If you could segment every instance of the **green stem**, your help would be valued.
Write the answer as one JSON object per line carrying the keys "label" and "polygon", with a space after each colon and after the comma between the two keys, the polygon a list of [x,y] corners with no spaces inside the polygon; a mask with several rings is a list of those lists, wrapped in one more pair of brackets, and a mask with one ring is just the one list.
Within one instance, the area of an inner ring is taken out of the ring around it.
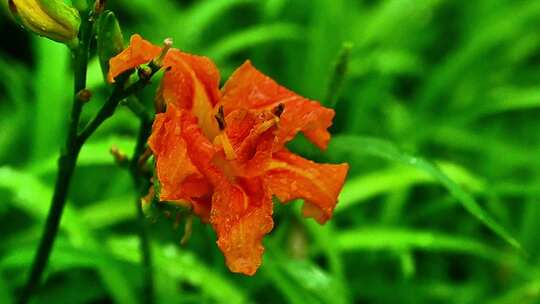
{"label": "green stem", "polygon": [[92,34],[92,23],[90,19],[90,12],[86,11],[81,14],[83,17],[80,32],[80,44],[74,51],[75,70],[74,73],[74,96],[67,138],[59,159],[56,183],[51,204],[37,252],[33,261],[30,274],[19,299],[19,303],[27,303],[37,288],[48,261],[55,238],[57,234],[62,214],[65,204],[72,176],[74,171],[77,158],[81,147],[76,143],[77,129],[82,111],[83,103],[78,97],[78,93],[86,87],[86,77],[88,61],[88,54],[90,41]]}
{"label": "green stem", "polygon": [[83,130],[78,137],[77,140],[82,145],[94,131],[109,117],[113,114],[120,101],[139,91],[140,90],[149,83],[149,79],[159,71],[160,67],[152,64],[150,64],[151,71],[147,78],[141,78],[136,82],[125,88],[124,87],[128,75],[118,77],[118,83],[113,92],[104,105],[96,115]]}
{"label": "green stem", "polygon": [[137,98],[133,96],[129,98],[128,98],[125,103],[126,107],[142,121],[152,121],[152,115],[145,109],[144,105],[139,102],[138,98]]}
{"label": "green stem", "polygon": [[119,102],[138,91],[148,84],[150,78],[161,68],[153,63],[149,64],[151,71],[148,77],[141,79],[124,89],[125,84],[129,76],[130,72],[120,76],[113,92],[106,102],[96,115],[83,130],[80,134],[77,133],[84,101],[78,99],[78,93],[86,87],[86,77],[90,43],[92,35],[94,17],[91,18],[90,12],[82,12],[83,17],[80,32],[80,44],[74,51],[75,68],[74,97],[66,143],[59,160],[57,176],[53,197],[40,242],[31,267],[31,271],[23,290],[18,303],[27,303],[38,287],[49,258],[58,231],[61,218],[66,201],[73,174],[80,150],[86,141],[105,120],[113,114]]}
{"label": "green stem", "polygon": [[148,190],[150,186],[149,178],[145,176],[145,174],[139,164],[139,160],[145,149],[145,145],[150,133],[152,122],[150,119],[141,118],[141,123],[138,137],[135,149],[130,162],[129,169],[136,188],[139,195],[135,202],[135,206],[137,210],[138,231],[140,239],[140,247],[142,258],[144,285],[143,291],[144,303],[155,303],[155,296],[153,280],[153,268],[149,235],[149,227],[143,213],[140,198],[144,196]]}

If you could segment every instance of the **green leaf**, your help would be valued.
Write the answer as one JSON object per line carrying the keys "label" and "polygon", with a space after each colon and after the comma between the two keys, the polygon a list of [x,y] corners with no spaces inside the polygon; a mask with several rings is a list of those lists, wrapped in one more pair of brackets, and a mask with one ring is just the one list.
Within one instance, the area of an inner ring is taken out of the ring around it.
{"label": "green leaf", "polygon": [[[134,148],[134,143],[133,139],[113,136],[107,138],[93,141],[92,139],[84,145],[80,153],[77,164],[78,167],[85,166],[89,166],[114,165],[114,159],[110,153],[111,147],[116,146],[121,151],[127,153]],[[29,170],[37,175],[41,175],[56,170],[58,156],[54,154],[44,160],[36,161],[30,166]]]}
{"label": "green leaf", "polygon": [[107,82],[107,74],[109,70],[109,60],[124,49],[124,40],[119,23],[113,12],[109,11],[105,11],[100,15],[96,24],[97,30],[97,51],[99,60],[103,75],[103,79]]}
{"label": "green leaf", "polygon": [[[334,240],[339,233],[332,222],[327,222],[323,227],[313,221],[305,221],[305,224],[311,236],[318,247],[327,258],[329,270],[332,276],[334,294],[333,299],[335,303],[346,303],[350,302],[349,286],[348,285],[343,264],[343,260],[338,247]],[[298,209],[300,210],[300,204],[296,204]]]}
{"label": "green leaf", "polygon": [[[0,188],[5,188],[12,192],[15,198],[11,200],[16,206],[30,214],[40,222],[44,222],[46,216],[49,208],[48,204],[52,196],[52,191],[33,176],[7,167],[0,167]],[[129,283],[129,279],[122,275],[121,270],[116,267],[111,267],[110,260],[97,258],[97,261],[87,262],[81,257],[78,261],[84,265],[96,267],[109,290],[118,302],[123,303],[134,303],[134,288],[133,284]],[[77,254],[86,250],[92,250],[104,252],[104,247],[79,220],[75,211],[70,206],[70,202],[68,201],[63,213],[61,228],[67,230],[69,236],[73,244]],[[65,249],[69,251],[65,253],[58,248],[53,251],[62,256],[65,254],[68,256],[65,260],[75,259],[75,257],[68,257],[72,252],[70,248]],[[12,252],[16,257],[11,258],[19,261],[17,257],[21,251],[17,246]],[[33,256],[35,249],[35,243],[28,250],[32,252],[27,255]],[[25,257],[27,262],[24,266],[30,265],[31,257]],[[128,207],[132,209],[132,204]]]}
{"label": "green leaf", "polygon": [[349,42],[343,43],[343,44],[335,64],[334,65],[328,85],[327,90],[324,101],[325,101],[325,105],[331,108],[335,108],[340,92],[342,86],[345,81],[348,72],[348,68],[349,64],[351,51],[353,47],[353,44]]}
{"label": "green leaf", "polygon": [[14,299],[3,277],[0,274],[0,302],[3,303],[14,303]]}
{"label": "green leaf", "polygon": [[[367,202],[373,197],[400,189],[423,184],[430,184],[441,183],[438,179],[424,170],[420,171],[417,167],[404,166],[400,164],[395,166],[370,173],[360,176],[349,178],[346,183],[339,197],[339,203],[336,208],[335,212],[339,213],[346,210],[350,207],[363,202]],[[475,192],[483,192],[485,188],[484,182],[474,176],[464,168],[452,163],[442,161],[436,163],[442,173],[446,175],[457,183]]]}
{"label": "green leaf", "polygon": [[491,97],[493,100],[488,103],[484,104],[469,111],[470,114],[465,113],[464,116],[468,118],[469,121],[489,115],[497,114],[514,111],[524,111],[539,108],[540,106],[540,91],[537,87],[525,88],[506,87],[504,88],[499,88],[491,93]]}
{"label": "green leaf", "polygon": [[66,89],[66,84],[71,84],[71,79],[69,71],[70,55],[69,50],[65,46],[46,39],[34,38],[38,65],[34,75],[36,103],[33,112],[35,116],[32,124],[34,127],[32,151],[33,158],[40,158],[51,154],[50,153],[59,151],[63,136],[58,136],[63,133],[66,124],[70,107],[71,95],[71,89]]}
{"label": "green leaf", "polygon": [[336,136],[333,140],[331,149],[344,149],[351,152],[369,154],[413,167],[428,174],[437,180],[448,190],[451,195],[459,201],[468,212],[511,245],[519,250],[523,250],[519,242],[502,226],[493,219],[475,200],[469,193],[465,191],[434,164],[424,159],[410,155],[401,151],[391,143],[380,139],[357,136]]}
{"label": "green leaf", "polygon": [[392,38],[395,34],[398,27],[402,33],[405,29],[403,27],[415,25],[411,20],[413,16],[417,19],[421,19],[424,14],[428,14],[438,6],[443,1],[439,0],[389,0],[376,7],[373,12],[364,17],[367,20],[358,20],[363,25],[356,28],[358,40],[354,43],[360,48],[367,46],[377,41],[381,41],[390,44],[386,41]]}
{"label": "green leaf", "polygon": [[[128,265],[124,262],[116,257],[112,256],[102,249],[89,246],[77,247],[72,245],[65,239],[60,237],[56,241],[49,263],[49,268],[54,272],[64,271],[74,267],[89,267],[97,269],[103,281],[108,288],[117,303],[136,303],[133,283],[129,283],[129,278],[125,276],[123,271]],[[15,250],[10,252],[0,260],[0,269],[16,269],[25,268],[30,265],[34,257],[36,248],[35,243],[20,246]]]}
{"label": "green leaf", "polygon": [[[0,167],[0,187],[8,190],[13,194],[13,198],[11,201],[14,205],[27,213],[36,219],[40,220],[44,220],[48,212],[48,205],[52,196],[52,190],[30,174],[24,173],[8,167]],[[73,217],[73,211],[70,206],[66,206],[65,213],[63,217],[63,223],[65,227],[74,227]]]}
{"label": "green leaf", "polygon": [[505,293],[502,295],[485,303],[492,304],[513,304],[518,303],[522,304],[533,303],[537,303],[540,299],[540,281],[536,280],[526,282],[526,283]]}
{"label": "green leaf", "polygon": [[360,251],[364,250],[368,251],[387,250],[418,250],[438,252],[448,252],[468,254],[477,256],[491,260],[498,261],[503,260],[504,256],[495,249],[470,238],[458,237],[430,230],[417,230],[401,228],[369,227],[341,231],[336,237],[336,241],[341,251]]}
{"label": "green leaf", "polygon": [[239,51],[270,42],[292,40],[298,40],[302,39],[302,32],[301,28],[295,25],[287,23],[276,23],[274,24],[254,26],[234,33],[217,42],[204,53],[217,62],[224,61],[229,56]]}
{"label": "green leaf", "polygon": [[[177,245],[168,244],[163,246],[157,246],[152,250],[152,254],[156,270],[166,274],[172,278],[188,282],[193,285],[200,287],[202,292],[215,300],[220,302],[226,299],[227,303],[243,303],[247,302],[244,293],[234,286],[218,273],[207,267],[196,258],[198,257],[187,251],[180,251]],[[140,259],[139,243],[139,239],[135,237],[129,237],[121,238],[118,237],[109,239],[108,245],[117,256],[121,257],[127,261],[135,262]]]}
{"label": "green leaf", "polygon": [[267,252],[263,257],[263,263],[260,271],[264,273],[265,277],[272,282],[272,283],[283,295],[289,303],[300,304],[308,302],[311,303],[315,303],[316,299],[313,298],[313,296],[306,295],[296,288],[291,278],[289,278],[279,266],[279,263],[275,261],[275,257]]}
{"label": "green leaf", "polygon": [[201,1],[197,2],[185,12],[183,18],[179,18],[177,24],[178,25],[172,28],[182,29],[179,31],[183,36],[184,38],[181,42],[184,48],[187,47],[199,44],[203,32],[215,22],[220,20],[220,19],[224,14],[240,5],[251,4],[255,4],[256,2],[252,0],[231,0],[227,1],[217,0],[212,0],[210,1]]}
{"label": "green leaf", "polygon": [[[486,55],[493,48],[503,43],[512,43],[525,32],[527,32],[529,25],[528,21],[537,17],[540,12],[540,2],[524,2],[520,5],[516,5],[508,9],[496,10],[494,15],[478,19],[476,29],[463,45],[455,50],[452,54],[448,55],[443,63],[435,66],[434,70],[430,71],[428,80],[420,91],[417,98],[418,104],[422,107],[427,107],[437,100],[448,88],[452,88],[454,83],[460,79],[461,75],[473,69],[470,63],[478,63],[482,62],[481,57]],[[491,25],[487,27],[484,25]]]}
{"label": "green leaf", "polygon": [[92,229],[102,229],[107,227],[129,219],[133,219],[137,217],[134,200],[135,200],[134,196],[122,196],[120,197],[112,198],[92,204],[78,212],[78,215],[83,223]]}

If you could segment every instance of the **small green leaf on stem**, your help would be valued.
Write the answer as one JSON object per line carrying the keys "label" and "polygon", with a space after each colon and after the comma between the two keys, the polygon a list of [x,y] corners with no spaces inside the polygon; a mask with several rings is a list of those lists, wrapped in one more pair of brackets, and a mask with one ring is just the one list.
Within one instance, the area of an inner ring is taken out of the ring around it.
{"label": "small green leaf on stem", "polygon": [[124,48],[124,40],[120,26],[113,12],[109,11],[106,11],[101,14],[97,22],[97,51],[101,68],[106,81],[109,68],[109,60],[121,52]]}

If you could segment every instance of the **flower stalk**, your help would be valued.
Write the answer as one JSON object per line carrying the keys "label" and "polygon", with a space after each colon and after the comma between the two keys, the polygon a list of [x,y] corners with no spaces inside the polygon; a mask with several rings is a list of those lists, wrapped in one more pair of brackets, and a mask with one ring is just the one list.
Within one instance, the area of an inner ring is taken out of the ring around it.
{"label": "flower stalk", "polygon": [[[137,92],[149,83],[149,79],[162,67],[150,63],[150,72],[148,78],[140,79],[129,86],[125,87],[131,72],[127,72],[120,76],[111,95],[95,116],[80,133],[79,131],[80,117],[85,101],[79,97],[87,94],[86,81],[90,44],[93,34],[93,26],[97,16],[91,11],[81,12],[82,20],[79,35],[79,44],[73,49],[74,65],[74,95],[67,137],[59,159],[57,175],[53,196],[43,232],[31,267],[30,274],[19,298],[18,303],[27,303],[39,287],[40,282],[50,256],[59,228],[60,222],[78,157],[82,147],[87,140],[107,118],[113,115],[120,101]],[[148,281],[153,280],[150,274]],[[143,256],[148,255],[143,252]]]}
{"label": "flower stalk", "polygon": [[30,274],[19,299],[19,303],[27,303],[36,290],[40,282],[43,273],[45,269],[58,231],[61,218],[66,201],[73,173],[81,146],[77,140],[77,129],[84,103],[79,97],[80,92],[86,89],[86,79],[88,60],[89,47],[92,31],[92,25],[89,19],[90,11],[82,12],[83,19],[81,25],[79,37],[81,37],[78,47],[73,50],[75,63],[74,80],[74,96],[67,137],[59,159],[56,183],[50,209],[46,221],[45,227],[42,234],[35,257],[32,264]]}
{"label": "flower stalk", "polygon": [[149,177],[145,175],[144,169],[141,165],[139,161],[146,148],[146,143],[151,131],[152,121],[144,118],[140,118],[140,125],[138,137],[135,149],[129,164],[130,173],[132,177],[138,195],[135,201],[135,207],[137,210],[137,218],[143,269],[143,289],[144,303],[154,303],[153,267],[149,234],[148,224],[145,218],[139,198],[144,197],[150,186]]}

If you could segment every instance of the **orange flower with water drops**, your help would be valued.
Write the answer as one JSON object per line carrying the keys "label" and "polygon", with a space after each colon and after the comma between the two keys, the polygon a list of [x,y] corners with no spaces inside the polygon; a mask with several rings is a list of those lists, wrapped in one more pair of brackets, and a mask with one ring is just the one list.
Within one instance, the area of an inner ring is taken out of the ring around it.
{"label": "orange flower with water drops", "polygon": [[[319,148],[326,149],[331,136],[327,130],[332,124],[334,111],[289,91],[259,71],[248,61],[236,70],[220,91],[219,86],[219,71],[210,59],[185,53],[171,48],[161,60],[165,71],[157,96],[158,100],[166,105],[166,111],[156,116],[148,143],[156,160],[156,173],[160,186],[160,201],[173,201],[190,205],[196,215],[212,225],[217,234],[217,243],[224,255],[230,271],[253,275],[260,265],[263,251],[262,238],[273,229],[272,196],[276,196],[284,203],[297,199],[304,199],[303,214],[308,217],[312,217],[322,224],[331,218],[348,171],[348,164],[318,164],[288,151],[284,145],[300,131]],[[154,59],[162,53],[161,48],[144,40],[138,35],[134,35],[128,48],[110,61],[109,78],[111,82],[122,73]]]}

